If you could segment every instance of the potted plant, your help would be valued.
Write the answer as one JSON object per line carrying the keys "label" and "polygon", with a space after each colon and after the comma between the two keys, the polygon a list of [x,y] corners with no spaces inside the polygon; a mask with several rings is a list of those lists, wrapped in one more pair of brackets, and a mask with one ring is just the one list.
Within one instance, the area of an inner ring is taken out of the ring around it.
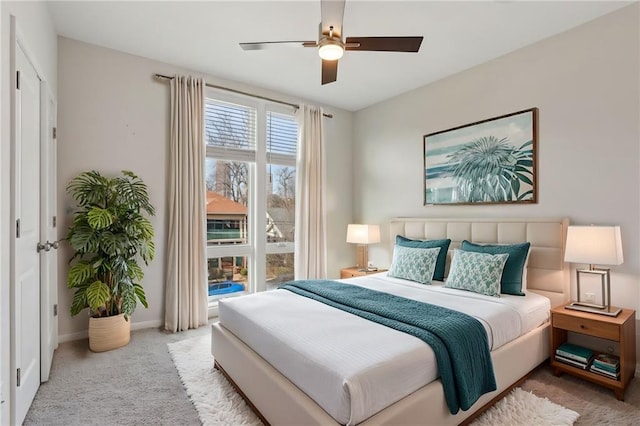
{"label": "potted plant", "polygon": [[130,317],[139,302],[146,308],[148,307],[144,290],[141,284],[144,274],[140,264],[140,259],[147,265],[153,259],[155,250],[153,239],[154,231],[148,216],[155,215],[154,207],[150,204],[146,184],[131,171],[122,171],[122,175],[111,178],[103,176],[96,170],[82,173],[70,181],[67,191],[78,204],[66,239],[74,250],[68,275],[67,287],[75,290],[70,310],[72,317],[88,307],[90,313],[89,328],[89,346],[92,351],[99,352],[113,349],[126,345],[130,339]]}

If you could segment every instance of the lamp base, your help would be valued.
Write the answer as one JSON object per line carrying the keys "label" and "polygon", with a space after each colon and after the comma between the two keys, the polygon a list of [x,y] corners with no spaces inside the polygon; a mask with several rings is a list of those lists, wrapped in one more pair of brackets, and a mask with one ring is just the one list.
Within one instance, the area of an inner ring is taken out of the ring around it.
{"label": "lamp base", "polygon": [[574,310],[603,315],[614,317],[617,317],[622,310],[622,309],[617,307],[611,306],[600,308],[587,305],[578,302],[574,302],[565,306],[565,309],[569,309]]}
{"label": "lamp base", "polygon": [[368,248],[366,244],[358,244],[357,247],[356,261],[356,265],[359,269],[359,271],[362,271],[362,269],[366,269],[368,264]]}

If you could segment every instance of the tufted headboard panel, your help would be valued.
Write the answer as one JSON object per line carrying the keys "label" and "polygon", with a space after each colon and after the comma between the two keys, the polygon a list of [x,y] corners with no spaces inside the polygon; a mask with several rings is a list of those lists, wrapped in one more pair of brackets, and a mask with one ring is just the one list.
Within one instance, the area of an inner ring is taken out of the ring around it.
{"label": "tufted headboard panel", "polygon": [[466,240],[477,243],[500,244],[509,244],[527,242],[531,243],[527,272],[527,289],[548,297],[551,301],[551,306],[554,307],[568,301],[570,297],[570,278],[569,267],[564,261],[564,253],[567,228],[570,221],[566,218],[489,218],[467,219],[409,218],[395,218],[390,221],[390,238],[392,249],[397,234],[414,239],[437,239],[448,238],[452,240],[447,261],[448,270],[452,250],[460,247],[462,241]]}

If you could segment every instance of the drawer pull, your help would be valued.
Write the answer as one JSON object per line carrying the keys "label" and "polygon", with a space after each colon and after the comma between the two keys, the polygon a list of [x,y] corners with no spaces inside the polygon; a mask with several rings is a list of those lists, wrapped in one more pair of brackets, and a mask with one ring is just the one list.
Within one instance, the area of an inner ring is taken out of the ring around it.
{"label": "drawer pull", "polygon": [[580,328],[582,329],[586,329],[586,326],[582,324],[580,324]]}

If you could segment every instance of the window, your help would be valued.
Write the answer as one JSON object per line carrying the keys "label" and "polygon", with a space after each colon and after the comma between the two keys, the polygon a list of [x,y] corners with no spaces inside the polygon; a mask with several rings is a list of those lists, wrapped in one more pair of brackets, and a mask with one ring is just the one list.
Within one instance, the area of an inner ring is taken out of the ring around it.
{"label": "window", "polygon": [[267,230],[266,271],[267,289],[272,289],[284,282],[294,279],[294,252],[296,172],[297,123],[293,116],[267,112],[267,164],[266,179],[267,183],[266,198]]}
{"label": "window", "polygon": [[205,103],[205,137],[207,156],[205,164],[205,174],[207,194],[207,225],[208,289],[211,301],[235,292],[251,292],[274,288],[283,282],[293,278],[293,263],[295,218],[295,171],[298,126],[292,112],[267,103],[224,96],[212,91]]}

